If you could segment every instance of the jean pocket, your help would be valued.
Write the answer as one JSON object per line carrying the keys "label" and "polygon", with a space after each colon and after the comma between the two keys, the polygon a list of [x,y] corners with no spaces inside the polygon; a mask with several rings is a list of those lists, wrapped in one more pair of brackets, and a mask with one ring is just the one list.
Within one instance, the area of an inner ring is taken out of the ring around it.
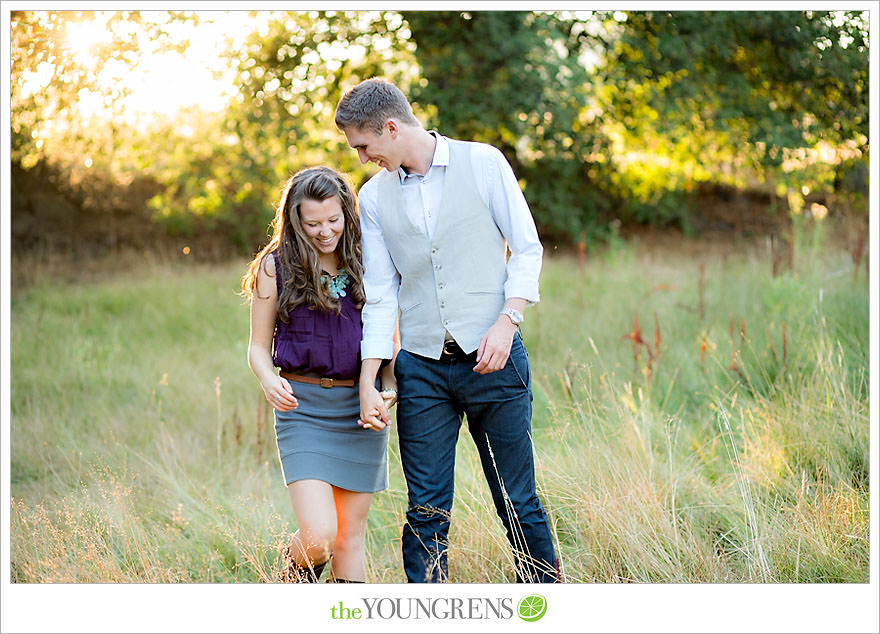
{"label": "jean pocket", "polygon": [[527,352],[520,338],[516,335],[512,343],[507,365],[515,372],[524,388],[530,389],[530,366]]}

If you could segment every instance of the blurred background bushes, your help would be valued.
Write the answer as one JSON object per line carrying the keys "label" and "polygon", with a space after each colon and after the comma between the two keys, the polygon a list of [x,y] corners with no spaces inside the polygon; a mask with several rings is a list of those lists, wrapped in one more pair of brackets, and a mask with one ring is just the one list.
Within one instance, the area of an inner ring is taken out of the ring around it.
{"label": "blurred background bushes", "polygon": [[[224,257],[250,255],[262,245],[284,179],[302,167],[322,162],[344,170],[359,186],[376,168],[361,165],[333,124],[334,105],[345,90],[367,77],[381,76],[397,83],[409,94],[422,123],[449,136],[492,143],[503,151],[521,182],[545,242],[591,245],[616,238],[620,228],[669,226],[693,233],[714,230],[778,232],[794,214],[808,214],[818,203],[829,213],[867,219],[868,98],[868,13],[815,11],[537,12],[504,11],[238,12],[255,26],[240,45],[230,42],[220,63],[234,75],[234,89],[224,109],[208,110],[193,104],[168,115],[136,119],[127,114],[127,82],[106,82],[108,73],[123,77],[159,50],[189,54],[191,43],[186,36],[211,19],[211,12],[12,12],[12,244],[15,251],[58,251],[97,255],[128,246],[137,249],[186,243],[202,256]],[[70,25],[99,21],[105,34],[84,59],[70,42]],[[87,117],[78,105],[87,98],[102,105]]]}

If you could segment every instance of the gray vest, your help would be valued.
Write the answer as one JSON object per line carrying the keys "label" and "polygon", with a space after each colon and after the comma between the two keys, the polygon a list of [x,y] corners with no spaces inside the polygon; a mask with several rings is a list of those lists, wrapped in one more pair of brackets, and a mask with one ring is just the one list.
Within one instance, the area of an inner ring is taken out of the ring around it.
{"label": "gray vest", "polygon": [[399,293],[401,346],[409,352],[435,359],[440,359],[446,331],[450,333],[464,351],[469,353],[477,349],[482,336],[497,319],[504,302],[504,284],[506,280],[506,242],[476,187],[469,155],[469,142],[449,139],[449,162],[433,240],[429,240],[423,229],[411,222],[404,208],[399,178],[396,173],[382,172],[378,188],[379,207],[378,216],[388,250],[401,277]]}

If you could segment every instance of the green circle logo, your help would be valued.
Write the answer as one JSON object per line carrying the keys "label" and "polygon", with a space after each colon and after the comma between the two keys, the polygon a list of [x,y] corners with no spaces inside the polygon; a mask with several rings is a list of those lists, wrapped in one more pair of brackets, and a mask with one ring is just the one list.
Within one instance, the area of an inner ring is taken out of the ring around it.
{"label": "green circle logo", "polygon": [[538,595],[529,595],[520,600],[517,607],[518,615],[521,619],[527,622],[534,622],[540,620],[545,614],[547,610],[547,602],[544,596]]}

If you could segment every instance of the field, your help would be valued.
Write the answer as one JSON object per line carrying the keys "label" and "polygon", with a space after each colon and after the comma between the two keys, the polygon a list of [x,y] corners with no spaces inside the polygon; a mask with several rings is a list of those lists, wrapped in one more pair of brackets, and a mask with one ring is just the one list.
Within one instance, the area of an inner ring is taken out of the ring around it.
{"label": "field", "polygon": [[[547,250],[542,278],[542,302],[527,310],[524,334],[531,358],[535,404],[533,427],[539,484],[568,582],[869,582],[869,302],[866,269],[845,251],[817,239],[798,241],[792,268],[773,275],[771,251],[763,240],[714,244],[682,242],[660,248],[624,242],[579,257]],[[248,308],[236,293],[244,261],[215,266],[147,261],[135,269],[71,283],[37,268],[11,299],[11,569],[13,582],[274,582],[281,547],[296,527],[275,452],[271,414],[246,363]],[[460,439],[449,571],[453,582],[511,582],[510,557],[465,426]],[[405,487],[392,432],[390,489],[375,496],[368,533],[368,575],[373,582],[403,582],[398,541],[405,504]]]}

